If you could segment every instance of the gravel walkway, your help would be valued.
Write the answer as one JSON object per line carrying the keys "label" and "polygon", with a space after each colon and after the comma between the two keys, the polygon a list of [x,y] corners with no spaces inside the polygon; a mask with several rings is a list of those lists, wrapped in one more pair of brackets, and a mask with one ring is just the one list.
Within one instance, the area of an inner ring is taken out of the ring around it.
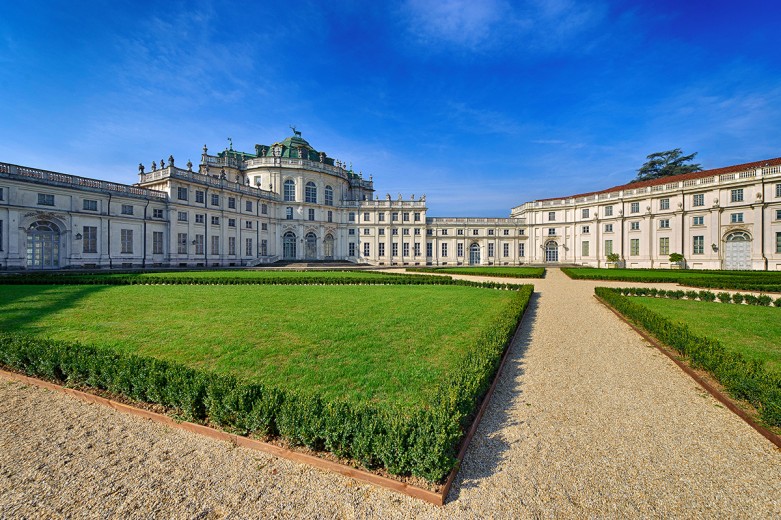
{"label": "gravel walkway", "polygon": [[555,268],[543,280],[533,280],[537,290],[505,371],[444,509],[339,476],[159,425],[55,393],[0,379],[0,518],[132,517],[193,518],[303,517],[320,518],[392,518],[643,517],[647,516],[781,518],[781,451],[716,402],[668,360],[593,298],[593,287],[606,282],[571,281]]}

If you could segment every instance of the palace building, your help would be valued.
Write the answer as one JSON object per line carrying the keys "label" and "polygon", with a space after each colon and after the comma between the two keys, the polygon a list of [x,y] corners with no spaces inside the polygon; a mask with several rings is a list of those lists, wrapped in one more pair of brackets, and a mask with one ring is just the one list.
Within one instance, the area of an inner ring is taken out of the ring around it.
{"label": "palace building", "polygon": [[426,197],[376,196],[373,181],[311,146],[295,129],[294,135],[271,145],[256,145],[253,153],[239,152],[230,147],[212,156],[204,145],[199,166],[176,167],[173,156],[147,169],[139,164],[138,182],[131,186],[0,162],[0,269],[127,268],[249,266],[266,265],[281,261],[338,261],[381,266],[567,264],[604,266],[609,253],[617,253],[627,267],[669,267],[669,253],[683,253],[687,267],[709,269],[781,269],[781,158],[620,186],[594,193],[528,202],[512,209],[509,218],[440,218],[427,216]]}

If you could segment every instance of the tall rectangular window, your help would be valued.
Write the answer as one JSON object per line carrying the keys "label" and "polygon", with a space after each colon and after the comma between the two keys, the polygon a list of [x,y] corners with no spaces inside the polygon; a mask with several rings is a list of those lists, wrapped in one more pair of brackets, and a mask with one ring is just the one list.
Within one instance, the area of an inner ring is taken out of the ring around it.
{"label": "tall rectangular window", "polygon": [[286,217],[284,217],[288,220],[292,220],[293,218],[293,208],[291,207],[286,207]]}
{"label": "tall rectangular window", "polygon": [[219,206],[220,204],[220,196],[216,194],[212,194],[211,197],[211,205],[215,206]]}
{"label": "tall rectangular window", "polygon": [[406,243],[406,242],[402,244],[402,256],[407,257],[409,256],[409,252],[410,248],[409,247],[409,243]]}
{"label": "tall rectangular window", "polygon": [[781,183],[775,185],[775,196],[777,197],[781,197]]}
{"label": "tall rectangular window", "polygon": [[369,222],[370,220],[370,216],[369,212],[364,212],[363,215],[363,221],[365,222]]}
{"label": "tall rectangular window", "polygon": [[504,243],[503,246],[503,257],[509,257],[509,248],[510,244],[508,243]]}
{"label": "tall rectangular window", "polygon": [[328,210],[327,213],[327,222],[329,222],[329,223],[333,221],[333,212],[332,210]]}
{"label": "tall rectangular window", "polygon": [[378,221],[380,222],[384,222],[385,220],[385,214],[384,212],[380,212],[379,214],[378,212]]}
{"label": "tall rectangular window", "polygon": [[198,203],[203,204],[205,199],[205,193],[204,191],[196,190],[195,195],[195,199],[197,204]]}
{"label": "tall rectangular window", "polygon": [[164,254],[164,233],[160,231],[153,231],[153,254]]}
{"label": "tall rectangular window", "polygon": [[613,214],[613,206],[605,206],[604,209],[604,216],[612,216]]}
{"label": "tall rectangular window", "polygon": [[178,200],[184,200],[184,201],[188,200],[188,189],[185,187],[178,187],[177,190],[177,196]]}
{"label": "tall rectangular window", "polygon": [[363,256],[365,257],[369,257],[370,253],[370,243],[366,242],[363,245]]}
{"label": "tall rectangular window", "polygon": [[[348,244],[348,256],[352,257],[356,256],[356,245],[353,241]],[[393,245],[396,246],[396,244]]]}
{"label": "tall rectangular window", "polygon": [[612,254],[613,252],[613,241],[611,240],[605,240],[604,245],[604,251],[606,256]]}
{"label": "tall rectangular window", "polygon": [[351,222],[355,222],[355,219],[356,217],[354,212],[349,212],[348,217],[348,221]]}
{"label": "tall rectangular window", "polygon": [[427,242],[426,245],[426,254],[428,257],[432,257],[433,255],[433,243],[429,242]]}
{"label": "tall rectangular window", "polygon": [[121,205],[121,214],[126,215],[133,215],[134,213],[134,206],[125,204]]}
{"label": "tall rectangular window", "polygon": [[268,207],[265,203],[261,205],[261,214],[268,214]]}
{"label": "tall rectangular window", "polygon": [[548,221],[554,221],[556,220],[555,215],[556,217],[555,212],[548,212]]}
{"label": "tall rectangular window", "polygon": [[670,253],[669,242],[669,237],[660,237],[659,240],[659,254],[663,256],[665,255],[669,255]]}
{"label": "tall rectangular window", "polygon": [[245,201],[245,211],[250,212],[254,211],[253,210],[253,202],[251,201]]}
{"label": "tall rectangular window", "polygon": [[261,242],[261,246],[260,253],[263,257],[268,255],[268,240],[266,239],[262,239]]}
{"label": "tall rectangular window", "polygon": [[421,252],[420,242],[415,242],[414,245],[414,255],[416,256],[420,256]]}
{"label": "tall rectangular window", "polygon": [[781,253],[781,232],[776,232],[776,253]]}
{"label": "tall rectangular window", "polygon": [[731,202],[742,202],[744,199],[744,193],[743,189],[735,189],[731,190],[731,194],[730,198]]}
{"label": "tall rectangular window", "polygon": [[97,211],[97,200],[90,200],[86,199],[84,200],[83,201],[83,210],[90,211]]}
{"label": "tall rectangular window", "polygon": [[54,206],[55,202],[54,201],[54,195],[52,194],[47,194],[39,193],[38,196],[38,205]]}
{"label": "tall rectangular window", "polygon": [[236,228],[236,219],[234,218],[229,218],[228,221],[228,227]]}
{"label": "tall rectangular window", "polygon": [[447,257],[448,255],[448,244],[446,243],[442,243],[441,246],[441,256],[443,257]]}
{"label": "tall rectangular window", "polygon": [[83,253],[97,253],[97,227],[91,226],[83,226]]}
{"label": "tall rectangular window", "polygon": [[638,256],[640,253],[640,239],[630,239],[630,256]]}
{"label": "tall rectangular window", "polygon": [[488,257],[494,257],[495,255],[495,244],[493,243],[489,243],[488,246]]}
{"label": "tall rectangular window", "polygon": [[659,200],[659,209],[662,210],[668,210],[670,206],[670,199],[668,198],[664,198]]}
{"label": "tall rectangular window", "polygon": [[590,245],[589,241],[583,241],[581,247],[582,251],[581,252],[581,256],[586,257],[590,255]]}
{"label": "tall rectangular window", "polygon": [[464,255],[464,244],[462,243],[458,243],[457,246],[457,257],[463,257]]}
{"label": "tall rectangular window", "polygon": [[187,233],[178,233],[177,238],[177,250],[178,254],[187,254],[188,244],[188,237]]}
{"label": "tall rectangular window", "polygon": [[585,219],[589,218],[589,215],[590,211],[588,208],[584,208],[583,210],[582,208],[582,218]]}
{"label": "tall rectangular window", "polygon": [[253,221],[248,220],[246,221],[245,222],[245,229],[253,229]]}
{"label": "tall rectangular window", "polygon": [[120,252],[123,254],[133,254],[133,230],[129,229],[121,229],[120,232],[121,248]]}
{"label": "tall rectangular window", "polygon": [[0,186],[0,200],[4,200],[4,188],[1,188]]}
{"label": "tall rectangular window", "polygon": [[231,209],[235,209],[236,207],[236,199],[233,197],[229,197],[228,200],[228,208]]}
{"label": "tall rectangular window", "polygon": [[219,255],[219,239],[220,237],[214,234],[211,238],[211,254],[214,255]]}
{"label": "tall rectangular window", "polygon": [[704,200],[704,194],[697,194],[693,195],[693,206],[698,207],[703,206],[705,205]]}
{"label": "tall rectangular window", "polygon": [[380,242],[378,245],[378,256],[380,257],[384,257],[385,255],[385,244],[384,242]]}
{"label": "tall rectangular window", "polygon": [[525,243],[519,243],[518,246],[518,253],[519,257],[525,257]]}
{"label": "tall rectangular window", "polygon": [[639,202],[632,202],[630,206],[630,212],[633,213],[639,213],[640,209]]}
{"label": "tall rectangular window", "polygon": [[245,256],[253,256],[253,239],[251,238],[246,238],[245,241]]}
{"label": "tall rectangular window", "polygon": [[693,236],[693,254],[704,254],[704,236]]}
{"label": "tall rectangular window", "polygon": [[398,221],[399,217],[399,213],[397,212],[392,212],[391,215],[391,221]]}
{"label": "tall rectangular window", "polygon": [[398,243],[395,243],[395,242],[391,244],[392,248],[391,246],[392,251],[391,254],[393,256],[398,256]]}
{"label": "tall rectangular window", "polygon": [[403,212],[402,215],[402,221],[406,222],[410,221],[410,216],[409,212]]}
{"label": "tall rectangular window", "polygon": [[196,234],[195,237],[195,254],[198,255],[203,255],[205,250],[204,237],[204,235],[200,234]]}
{"label": "tall rectangular window", "polygon": [[[421,219],[421,213],[419,212],[414,212],[414,220],[415,222],[419,222]],[[781,186],[780,184],[779,186]]]}
{"label": "tall rectangular window", "polygon": [[228,255],[236,256],[236,238],[234,237],[228,237]]}
{"label": "tall rectangular window", "polygon": [[315,219],[315,209],[311,208],[309,208],[308,211],[308,220],[310,221],[314,221]]}
{"label": "tall rectangular window", "polygon": [[781,220],[781,209],[777,210],[776,211],[775,216],[775,220]]}

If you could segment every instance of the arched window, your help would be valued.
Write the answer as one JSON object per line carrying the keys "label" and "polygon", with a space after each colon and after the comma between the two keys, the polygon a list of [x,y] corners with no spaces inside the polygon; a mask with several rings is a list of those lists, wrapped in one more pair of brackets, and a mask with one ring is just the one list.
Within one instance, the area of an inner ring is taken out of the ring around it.
{"label": "arched window", "polygon": [[289,231],[283,235],[283,259],[296,259],[296,236],[293,232]]}
{"label": "arched window", "polygon": [[284,201],[295,201],[295,182],[289,179],[284,182]]}
{"label": "arched window", "polygon": [[472,243],[469,249],[470,256],[469,257],[469,261],[470,265],[479,265],[481,260],[480,257],[480,247],[478,243]]}
{"label": "arched window", "polygon": [[310,203],[317,203],[317,190],[314,182],[306,182],[305,189],[305,202]]}
{"label": "arched window", "polygon": [[317,259],[317,238],[314,232],[308,232],[305,237],[305,259]]}
{"label": "arched window", "polygon": [[27,267],[33,269],[38,269],[55,268],[59,267],[60,228],[52,222],[46,221],[36,221],[30,227],[27,232]]}
{"label": "arched window", "polygon": [[331,186],[330,185],[325,187],[325,204],[328,205],[333,205],[333,190]]}
{"label": "arched window", "polygon": [[558,251],[558,246],[557,242],[553,241],[548,241],[545,246],[545,262],[559,262]]}
{"label": "arched window", "polygon": [[334,256],[334,238],[330,233],[325,236],[324,243],[324,257],[328,260],[332,260]]}

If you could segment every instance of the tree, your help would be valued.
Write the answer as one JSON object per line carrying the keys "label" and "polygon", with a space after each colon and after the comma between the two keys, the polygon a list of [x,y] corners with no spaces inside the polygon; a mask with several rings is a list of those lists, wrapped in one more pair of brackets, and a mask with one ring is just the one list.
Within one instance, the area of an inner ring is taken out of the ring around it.
{"label": "tree", "polygon": [[693,172],[702,171],[701,164],[684,164],[693,160],[697,152],[684,156],[680,148],[675,149],[663,152],[653,153],[647,156],[648,161],[642,165],[638,171],[638,175],[632,182],[637,182]]}

